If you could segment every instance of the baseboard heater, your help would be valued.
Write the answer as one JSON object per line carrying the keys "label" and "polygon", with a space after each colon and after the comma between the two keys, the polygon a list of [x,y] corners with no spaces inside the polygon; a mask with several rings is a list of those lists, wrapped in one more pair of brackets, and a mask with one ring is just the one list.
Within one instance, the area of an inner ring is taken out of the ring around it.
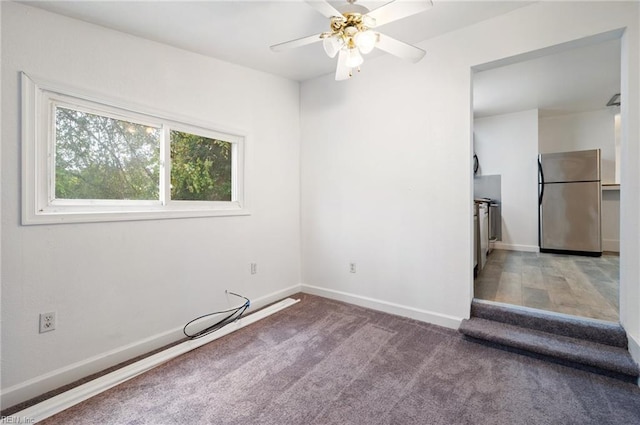
{"label": "baseboard heater", "polygon": [[60,394],[9,416],[2,418],[1,424],[15,423],[15,418],[27,418],[31,423],[41,421],[111,388],[146,372],[170,360],[235,331],[258,321],[297,303],[298,299],[287,298],[279,302],[248,315],[218,330],[200,338],[186,341],[155,354]]}

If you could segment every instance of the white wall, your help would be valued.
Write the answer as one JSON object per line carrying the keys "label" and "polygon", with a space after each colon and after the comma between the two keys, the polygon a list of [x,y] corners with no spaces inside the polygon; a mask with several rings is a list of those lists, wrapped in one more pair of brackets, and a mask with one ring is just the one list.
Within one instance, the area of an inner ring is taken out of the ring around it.
{"label": "white wall", "polygon": [[640,194],[640,115],[640,33],[638,29],[640,18],[640,8],[636,2],[633,8],[628,11],[628,25],[622,38],[622,55],[621,59],[622,71],[621,89],[622,99],[620,119],[621,125],[621,158],[620,229],[621,268],[620,273],[620,318],[630,337],[629,348],[636,361],[640,363]]}
{"label": "white wall", "polygon": [[[224,289],[230,289],[252,298],[256,306],[285,296],[299,288],[300,273],[299,188],[299,85],[294,82],[14,3],[2,2],[2,390],[3,408],[181,337],[182,326],[190,319],[225,305]],[[89,91],[187,117],[249,132],[247,151],[247,195],[252,216],[81,224],[20,226],[20,160],[19,71]],[[57,311],[57,330],[38,335],[38,313]],[[258,262],[258,275],[249,275],[249,262]]]}
{"label": "white wall", "polygon": [[537,159],[538,149],[538,109],[476,119],[473,126],[475,151],[479,158],[481,175],[501,174],[501,185],[502,241],[495,244],[495,248],[530,251],[537,251],[538,247]]}
{"label": "white wall", "polygon": [[[623,91],[628,98],[622,109],[625,142],[623,181],[638,188],[640,163],[638,122],[640,117],[638,3],[627,2],[540,2],[419,44],[428,51],[424,60],[414,66],[387,55],[364,63],[361,73],[348,82],[336,83],[330,75],[303,83],[301,92],[302,144],[302,217],[303,287],[307,290],[416,317],[454,327],[463,317],[468,317],[472,291],[471,208],[472,169],[471,164],[471,67],[481,64],[628,26],[622,40],[623,60]],[[639,243],[640,191],[623,191],[623,218],[621,304],[621,319],[633,340],[640,341],[640,248]],[[359,266],[356,274],[349,273],[348,263],[355,261]]]}
{"label": "white wall", "polygon": [[599,110],[570,114],[555,116],[541,116],[539,122],[539,145],[540,153],[547,153],[594,149],[601,149],[601,174],[603,184],[613,184],[615,180],[615,139],[614,114],[611,110],[604,108]]}
{"label": "white wall", "polygon": [[[2,243],[0,243],[0,343],[2,340],[2,308],[1,304],[2,296]],[[0,65],[0,136],[2,133],[2,94],[2,68]],[[0,59],[2,56],[2,7],[0,7]],[[0,184],[0,223],[2,222],[2,196],[3,188]],[[2,388],[2,360],[1,349],[0,352],[0,388]],[[0,177],[2,174],[2,145],[0,142]],[[2,227],[0,224],[0,241],[2,240]],[[0,400],[0,408],[1,406],[1,398]]]}
{"label": "white wall", "polygon": [[620,190],[603,190],[602,195],[602,202],[601,209],[602,219],[601,223],[602,235],[602,247],[603,251],[616,252],[620,251]]}

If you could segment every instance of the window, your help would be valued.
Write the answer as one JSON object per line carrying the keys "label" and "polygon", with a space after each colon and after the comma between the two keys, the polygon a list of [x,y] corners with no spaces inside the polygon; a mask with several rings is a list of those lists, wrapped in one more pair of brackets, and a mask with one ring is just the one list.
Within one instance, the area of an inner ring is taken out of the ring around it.
{"label": "window", "polygon": [[232,201],[232,144],[225,141],[173,130],[170,131],[171,170],[171,200]]}
{"label": "window", "polygon": [[86,112],[64,105],[53,103],[55,118],[54,151],[55,165],[53,202],[64,199],[89,200],[150,200],[159,199],[160,159],[161,128],[141,124]]}
{"label": "window", "polygon": [[49,84],[37,82],[23,73],[23,224],[149,219],[248,214],[244,206],[243,175],[243,157],[245,136],[214,130],[212,126],[194,124],[102,101]]}

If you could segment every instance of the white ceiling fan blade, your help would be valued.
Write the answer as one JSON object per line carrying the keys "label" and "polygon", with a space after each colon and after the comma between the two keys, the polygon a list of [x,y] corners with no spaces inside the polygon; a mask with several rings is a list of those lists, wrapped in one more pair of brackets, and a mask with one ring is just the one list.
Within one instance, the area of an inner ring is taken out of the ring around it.
{"label": "white ceiling fan blade", "polygon": [[426,52],[422,49],[390,37],[383,34],[379,34],[377,44],[376,42],[376,47],[395,56],[408,60],[415,63],[421,60],[424,56]]}
{"label": "white ceiling fan blade", "polygon": [[417,14],[430,8],[433,4],[431,0],[394,0],[378,8],[373,10],[365,15],[374,19],[375,19],[376,27],[378,27],[397,20]]}
{"label": "white ceiling fan blade", "polygon": [[336,82],[337,81],[345,80],[350,78],[351,69],[346,64],[348,53],[344,50],[340,50],[338,56],[335,78]]}
{"label": "white ceiling fan blade", "polygon": [[326,1],[322,0],[305,0],[307,4],[308,4],[319,12],[323,15],[328,18],[335,17],[342,17],[343,15],[339,11]]}
{"label": "white ceiling fan blade", "polygon": [[295,48],[314,43],[322,40],[320,33],[313,35],[277,44],[270,46],[271,50],[277,52],[293,48]]}

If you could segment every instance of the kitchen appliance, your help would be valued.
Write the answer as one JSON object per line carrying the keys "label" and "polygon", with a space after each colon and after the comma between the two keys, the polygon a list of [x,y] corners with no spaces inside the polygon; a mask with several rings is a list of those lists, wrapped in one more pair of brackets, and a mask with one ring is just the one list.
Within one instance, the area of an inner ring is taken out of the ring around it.
{"label": "kitchen appliance", "polygon": [[482,199],[477,199],[474,201],[475,207],[475,219],[477,219],[477,227],[475,230],[475,248],[476,252],[475,257],[477,260],[476,269],[478,273],[484,268],[487,261],[487,256],[489,252],[489,208],[490,200]]}
{"label": "kitchen appliance", "polygon": [[502,240],[501,211],[501,207],[500,203],[492,199],[489,204],[489,239],[491,243],[489,250],[490,252],[493,248],[493,243],[497,242]]}
{"label": "kitchen appliance", "polygon": [[539,240],[540,252],[562,253],[579,255],[598,256],[602,255],[601,230],[601,158],[599,149],[558,153],[540,154],[538,159],[539,181]]}
{"label": "kitchen appliance", "polygon": [[474,263],[473,265],[474,275],[474,279],[477,275],[478,271],[478,255],[479,249],[477,245],[479,228],[478,221],[478,214],[477,209],[474,204],[473,208],[474,216],[474,229],[472,238],[473,242]]}
{"label": "kitchen appliance", "polygon": [[478,213],[478,242],[476,242],[478,251],[478,271],[481,271],[487,263],[487,256],[489,249],[489,202],[476,202],[476,206]]}

